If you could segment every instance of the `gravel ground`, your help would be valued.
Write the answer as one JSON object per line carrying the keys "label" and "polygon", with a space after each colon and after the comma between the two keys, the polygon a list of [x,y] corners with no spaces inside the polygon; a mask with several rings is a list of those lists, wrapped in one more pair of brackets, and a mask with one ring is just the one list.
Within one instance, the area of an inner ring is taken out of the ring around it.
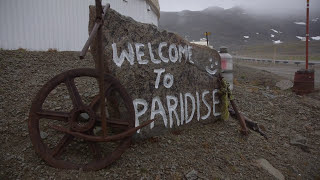
{"label": "gravel ground", "polygon": [[281,91],[274,85],[283,78],[265,71],[250,68],[235,64],[235,78],[234,95],[240,110],[251,119],[259,123],[269,137],[268,141],[255,132],[251,132],[246,138],[239,133],[239,126],[237,121],[231,118],[226,121],[212,122],[208,120],[178,127],[171,132],[146,139],[137,140],[124,154],[121,158],[109,167],[99,171],[91,172],[85,172],[81,170],[64,170],[52,168],[36,155],[28,135],[27,120],[31,102],[35,95],[42,85],[55,75],[66,70],[81,67],[94,67],[93,61],[90,55],[84,60],[79,60],[76,52],[37,52],[15,51],[0,51],[1,83],[0,111],[1,116],[0,123],[1,142],[0,155],[0,179],[154,179],[274,179],[275,177],[258,165],[257,160],[263,158],[284,175],[286,179],[320,179],[320,117],[320,95],[319,90],[312,94],[305,96],[297,96],[289,90]]}

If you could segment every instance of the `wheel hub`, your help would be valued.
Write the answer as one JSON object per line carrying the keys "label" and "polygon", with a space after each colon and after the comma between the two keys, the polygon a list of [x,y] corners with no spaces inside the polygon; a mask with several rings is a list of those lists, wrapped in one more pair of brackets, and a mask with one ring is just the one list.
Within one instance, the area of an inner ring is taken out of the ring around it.
{"label": "wheel hub", "polygon": [[80,132],[85,132],[93,128],[96,120],[96,116],[95,114],[90,108],[86,107],[84,108],[74,108],[71,112],[71,116],[70,114],[69,121],[71,126],[71,130],[73,131]]}

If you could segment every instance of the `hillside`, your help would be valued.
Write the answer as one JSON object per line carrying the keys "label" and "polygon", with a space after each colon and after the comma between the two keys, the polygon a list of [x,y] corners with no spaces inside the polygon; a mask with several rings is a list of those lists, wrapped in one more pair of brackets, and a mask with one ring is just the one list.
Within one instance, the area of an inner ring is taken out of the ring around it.
{"label": "hillside", "polygon": [[[207,31],[212,32],[212,35],[208,38],[215,48],[225,45],[231,48],[236,49],[240,46],[254,45],[259,44],[271,44],[274,42],[297,42],[301,41],[301,37],[305,36],[305,25],[302,23],[305,22],[305,12],[288,15],[276,16],[278,15],[258,15],[249,12],[240,7],[236,7],[229,9],[225,9],[217,7],[210,7],[201,11],[189,11],[187,10],[179,12],[161,12],[160,24],[160,28],[175,32],[186,38],[190,41],[194,40],[199,42],[199,39],[204,37],[203,33]],[[315,37],[310,41],[318,41],[316,39],[320,39],[320,11],[311,15],[310,20],[310,37]]]}

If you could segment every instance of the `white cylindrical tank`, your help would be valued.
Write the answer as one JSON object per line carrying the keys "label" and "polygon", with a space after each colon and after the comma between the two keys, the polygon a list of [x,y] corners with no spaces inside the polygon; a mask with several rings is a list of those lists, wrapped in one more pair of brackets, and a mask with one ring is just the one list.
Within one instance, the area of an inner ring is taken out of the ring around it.
{"label": "white cylindrical tank", "polygon": [[222,75],[227,82],[228,82],[230,86],[230,90],[233,90],[233,61],[232,57],[228,52],[227,48],[225,47],[221,47],[219,52],[221,59],[221,63]]}

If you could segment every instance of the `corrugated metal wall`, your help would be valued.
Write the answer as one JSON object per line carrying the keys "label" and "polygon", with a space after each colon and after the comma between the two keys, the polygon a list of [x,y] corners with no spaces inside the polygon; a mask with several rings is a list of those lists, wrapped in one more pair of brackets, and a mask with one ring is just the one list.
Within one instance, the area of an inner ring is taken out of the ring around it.
{"label": "corrugated metal wall", "polygon": [[[5,49],[15,49],[22,48],[30,50],[47,50],[50,48],[62,51],[80,51],[88,37],[89,4],[94,4],[94,0],[0,0],[0,48]],[[156,15],[153,11],[147,11],[148,5],[145,0],[104,0],[103,3],[109,2],[112,8],[123,14],[131,17],[138,21],[158,25],[158,19]]]}
{"label": "corrugated metal wall", "polygon": [[[152,24],[156,24],[154,25],[158,26],[158,18],[156,14],[151,9],[146,1],[147,0],[125,0],[127,1],[121,0],[103,0],[103,2],[104,4],[109,3],[111,4],[112,8],[116,10],[120,13],[131,17],[137,21]],[[91,4],[94,4],[94,0],[91,0]],[[146,10],[149,8],[151,11]]]}

